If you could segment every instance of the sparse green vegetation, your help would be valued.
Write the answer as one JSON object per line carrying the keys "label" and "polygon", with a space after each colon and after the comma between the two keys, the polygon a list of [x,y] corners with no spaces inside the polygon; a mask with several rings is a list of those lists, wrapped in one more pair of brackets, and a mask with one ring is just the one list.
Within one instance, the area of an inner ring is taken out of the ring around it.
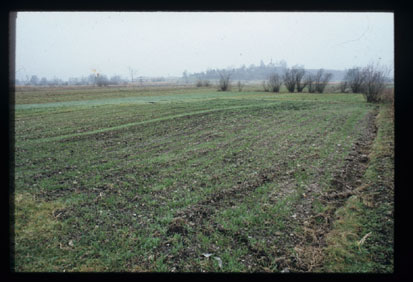
{"label": "sparse green vegetation", "polygon": [[[304,243],[300,237],[306,222],[313,216],[328,211],[328,205],[323,202],[324,195],[339,191],[333,180],[346,166],[355,146],[360,143],[374,118],[376,106],[366,103],[362,94],[313,94],[256,92],[252,86],[245,86],[242,92],[191,87],[180,89],[82,89],[16,92],[15,135],[15,271],[87,271],[234,272],[254,272],[305,271],[305,257],[295,250]],[[389,204],[369,210],[366,217],[361,218],[358,209],[365,210],[363,200],[355,201],[353,196],[348,201],[355,209],[337,209],[337,215],[355,212],[358,229],[349,236],[351,250],[326,248],[330,253],[358,251],[354,243],[367,233],[372,232],[361,248],[363,255],[353,271],[392,271],[386,264],[391,260],[391,240],[384,245],[369,244],[386,240],[376,231],[384,226],[388,232],[393,220],[382,225],[377,216],[381,209],[389,210],[392,203],[388,198],[381,200]],[[391,186],[393,169],[391,154],[393,146],[390,136],[392,123],[387,117],[387,108],[383,106],[379,111],[378,138],[374,144],[364,181],[371,183],[371,195]],[[325,262],[327,271],[343,270],[333,259]]]}

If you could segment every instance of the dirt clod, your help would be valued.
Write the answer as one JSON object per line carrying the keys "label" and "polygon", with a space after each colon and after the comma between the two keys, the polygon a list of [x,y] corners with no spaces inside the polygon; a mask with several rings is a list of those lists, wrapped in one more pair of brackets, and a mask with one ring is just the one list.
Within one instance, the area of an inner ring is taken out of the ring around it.
{"label": "dirt clod", "polygon": [[185,220],[181,218],[176,218],[172,220],[168,227],[167,234],[170,235],[175,233],[180,234],[187,234],[187,231],[184,226],[185,224]]}
{"label": "dirt clod", "polygon": [[360,156],[360,162],[365,163],[368,161],[368,156],[364,154]]}

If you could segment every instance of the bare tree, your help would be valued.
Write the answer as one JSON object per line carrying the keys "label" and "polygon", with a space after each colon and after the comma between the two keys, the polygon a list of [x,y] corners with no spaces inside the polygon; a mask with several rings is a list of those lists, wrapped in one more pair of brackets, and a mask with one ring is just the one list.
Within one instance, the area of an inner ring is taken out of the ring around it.
{"label": "bare tree", "polygon": [[284,74],[283,76],[283,80],[286,87],[290,93],[293,93],[295,89],[296,84],[295,73],[295,69],[286,69]]}
{"label": "bare tree", "polygon": [[206,79],[201,76],[199,76],[197,77],[196,86],[199,87],[209,87],[211,85],[210,81]]}
{"label": "bare tree", "polygon": [[202,87],[203,83],[202,84],[202,79],[198,78],[196,82],[196,87]]}
{"label": "bare tree", "polygon": [[362,88],[363,94],[366,98],[367,102],[380,102],[380,95],[385,88],[385,84],[389,73],[389,70],[384,67],[382,67],[378,64],[372,63],[365,67],[361,70],[362,76],[364,79],[364,84]]}
{"label": "bare tree", "polygon": [[99,75],[98,77],[97,75],[97,80],[96,82],[97,86],[102,87],[100,86],[105,86],[109,85],[109,81],[107,77],[105,76],[107,75]]}
{"label": "bare tree", "polygon": [[316,91],[315,82],[314,84],[315,80],[315,75],[313,74],[308,73],[305,79],[306,81],[307,86],[308,88],[308,92],[311,93],[315,93]]}
{"label": "bare tree", "polygon": [[268,86],[268,90],[272,92],[279,92],[282,84],[282,80],[279,74],[275,73],[269,76]]}
{"label": "bare tree", "polygon": [[297,67],[293,67],[294,72],[295,76],[295,80],[297,91],[298,92],[302,92],[302,91],[306,86],[306,81],[304,78],[305,74],[305,70],[303,67],[295,66]]}
{"label": "bare tree", "polygon": [[362,93],[365,80],[364,74],[361,69],[362,68],[356,67],[353,68],[348,70],[345,76],[344,80],[347,81],[347,82],[353,93]]}
{"label": "bare tree", "polygon": [[330,81],[332,79],[333,75],[332,73],[325,73],[323,78],[322,79],[321,83],[319,84],[318,91],[319,93],[323,93],[326,87]]}
{"label": "bare tree", "polygon": [[230,78],[232,74],[232,72],[230,72],[223,70],[225,71],[220,71],[219,74],[220,78],[218,87],[220,88],[217,90],[224,91],[229,91],[231,86],[230,83]]}
{"label": "bare tree", "polygon": [[330,73],[324,73],[324,69],[320,69],[315,76],[314,85],[315,83],[315,91],[319,93],[323,93],[328,83],[331,79],[332,78],[332,74]]}

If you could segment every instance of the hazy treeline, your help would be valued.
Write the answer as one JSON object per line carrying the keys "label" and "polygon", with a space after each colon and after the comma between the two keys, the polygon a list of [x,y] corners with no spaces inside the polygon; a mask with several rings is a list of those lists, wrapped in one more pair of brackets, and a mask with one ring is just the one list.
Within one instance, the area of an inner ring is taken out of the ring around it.
{"label": "hazy treeline", "polygon": [[[296,65],[290,68],[286,68],[286,64],[278,67],[267,67],[262,63],[260,69],[269,71],[266,79],[261,82],[265,92],[280,92],[281,86],[284,85],[288,92],[293,93],[295,92],[302,93],[305,88],[308,93],[323,93],[330,82],[331,82],[334,75],[330,72],[323,69],[313,70],[307,70],[302,66]],[[362,93],[366,98],[368,102],[379,102],[382,94],[388,85],[392,83],[393,79],[389,68],[378,63],[371,63],[364,67],[354,67],[345,71],[340,83],[333,87],[338,88],[343,94],[350,88],[352,93]],[[209,73],[219,77],[217,86],[219,91],[227,91],[231,89],[232,81],[237,80],[238,91],[242,91],[244,84],[240,79],[236,79],[236,74],[241,70],[245,70],[244,67],[239,69],[225,70],[210,70]],[[205,74],[197,74],[196,87],[208,87],[211,85],[210,78]],[[184,78],[188,78],[187,73],[184,73]]]}
{"label": "hazy treeline", "polygon": [[[87,76],[74,77],[64,80],[56,77],[49,79],[35,75],[26,75],[26,79],[16,79],[14,84],[22,86],[26,85],[35,86],[54,86],[77,85],[93,85],[98,86],[135,84],[142,85],[147,82],[155,83],[169,81],[174,81],[179,84],[191,84],[195,83],[198,87],[203,86],[211,86],[213,81],[218,82],[222,79],[221,74],[230,72],[231,80],[236,81],[256,81],[269,80],[269,84],[264,85],[264,88],[277,88],[278,82],[274,80],[274,75],[285,76],[286,72],[290,69],[284,59],[275,63],[271,61],[266,65],[261,59],[260,65],[256,65],[252,64],[248,67],[244,65],[238,68],[214,69],[209,69],[203,72],[193,73],[184,72],[180,78],[160,77],[146,77],[142,76],[133,78],[133,74],[130,79],[119,75],[108,76],[104,74],[91,74]],[[346,75],[348,70],[327,70],[326,68],[325,72],[331,74],[329,82],[342,82],[347,80]],[[312,92],[311,79],[318,76],[320,69],[305,69],[306,77],[310,79],[310,92]],[[296,65],[291,68],[300,68],[304,69],[304,67]],[[299,90],[301,89],[300,85],[297,85]]]}
{"label": "hazy treeline", "polygon": [[100,86],[112,84],[113,85],[119,85],[128,83],[128,80],[123,78],[118,75],[113,76],[109,77],[103,74],[98,76],[92,74],[88,76],[72,77],[66,80],[58,78],[48,79],[44,77],[40,78],[36,75],[28,76],[27,75],[25,80],[16,79],[16,85],[25,85],[50,86],[73,85],[96,85]]}
{"label": "hazy treeline", "polygon": [[[248,81],[251,80],[260,80],[267,79],[271,75],[276,74],[283,75],[287,69],[287,64],[284,60],[273,63],[272,61],[266,64],[261,60],[260,65],[256,65],[252,64],[248,67],[244,65],[238,68],[228,69],[230,68],[225,69],[226,71],[231,71],[231,78],[234,80]],[[220,80],[220,72],[225,71],[222,69],[209,69],[203,72],[193,73],[189,73],[186,71],[183,73],[182,78],[186,83],[193,83],[194,81],[205,80]],[[333,81],[342,81],[345,75],[345,71],[337,70],[325,70],[332,74]],[[320,69],[306,69],[306,72],[312,74],[316,74]]]}
{"label": "hazy treeline", "polygon": [[72,77],[66,80],[58,78],[48,79],[44,77],[40,78],[36,75],[26,76],[26,79],[22,80],[16,79],[14,84],[21,86],[27,85],[28,86],[58,86],[77,85],[81,86],[90,85],[102,86],[113,85],[126,85],[132,82],[136,84],[142,84],[146,82],[162,82],[167,80],[163,77],[155,77],[151,78],[143,77],[138,77],[132,80],[132,79],[125,78],[118,75],[114,75],[110,77],[103,74],[96,75],[92,74],[88,76]]}

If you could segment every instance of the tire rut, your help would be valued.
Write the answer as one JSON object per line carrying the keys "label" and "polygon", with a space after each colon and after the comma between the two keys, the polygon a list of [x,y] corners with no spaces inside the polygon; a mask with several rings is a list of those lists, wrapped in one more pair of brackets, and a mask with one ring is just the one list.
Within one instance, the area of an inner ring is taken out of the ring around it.
{"label": "tire rut", "polygon": [[375,120],[378,113],[377,106],[374,110],[367,114],[366,118],[361,122],[366,124],[365,130],[358,140],[353,144],[352,149],[345,161],[344,165],[336,171],[333,178],[330,183],[330,192],[322,192],[319,199],[327,208],[325,211],[317,214],[313,214],[303,222],[303,232],[300,236],[300,241],[294,248],[295,253],[294,260],[285,265],[289,270],[297,272],[310,272],[320,268],[323,261],[323,250],[326,245],[325,236],[332,227],[334,214],[337,209],[342,206],[349,197],[366,189],[369,185],[363,185],[361,179],[368,165],[368,156],[377,133],[377,128],[375,124]]}

